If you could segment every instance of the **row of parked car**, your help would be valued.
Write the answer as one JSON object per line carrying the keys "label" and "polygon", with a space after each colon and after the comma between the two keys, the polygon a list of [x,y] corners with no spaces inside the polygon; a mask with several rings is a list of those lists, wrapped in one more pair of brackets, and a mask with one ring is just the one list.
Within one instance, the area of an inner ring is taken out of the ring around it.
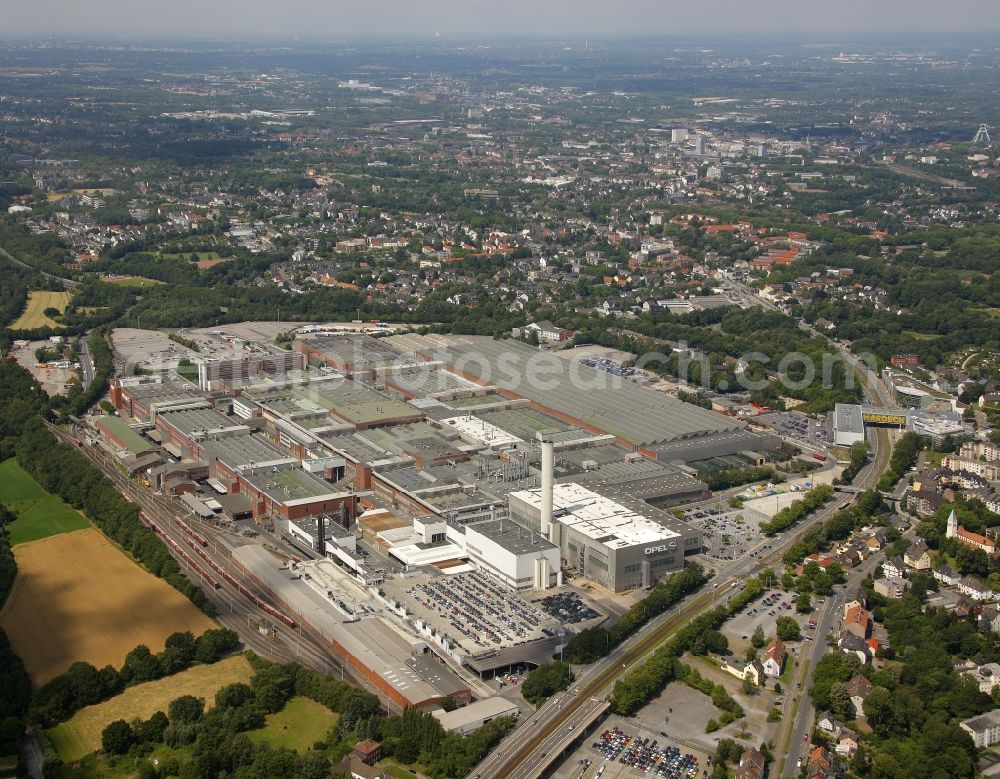
{"label": "row of parked car", "polygon": [[[696,779],[699,774],[699,760],[689,753],[681,753],[677,747],[669,745],[659,746],[656,739],[632,737],[615,727],[602,733],[599,741],[592,745],[609,761],[617,759],[619,763],[646,773],[670,779]],[[707,776],[707,771],[702,771],[702,777]]]}

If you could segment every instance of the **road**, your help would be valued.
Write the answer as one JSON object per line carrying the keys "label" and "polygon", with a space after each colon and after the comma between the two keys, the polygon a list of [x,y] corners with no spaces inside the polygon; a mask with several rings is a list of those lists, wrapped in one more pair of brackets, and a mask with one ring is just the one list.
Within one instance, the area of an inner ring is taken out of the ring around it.
{"label": "road", "polygon": [[[773,542],[773,548],[761,558],[754,558],[754,549],[728,565],[721,565],[716,580],[717,590],[702,592],[657,618],[605,658],[592,666],[568,692],[555,696],[501,743],[498,748],[484,759],[473,773],[481,779],[539,775],[554,757],[549,748],[586,712],[585,703],[593,699],[607,699],[615,681],[625,675],[630,668],[647,657],[687,621],[713,605],[719,596],[763,569],[779,561],[787,548],[796,541],[812,526],[827,519],[840,509],[842,501],[835,498],[804,521],[779,541]],[[871,461],[859,472],[853,483],[861,491],[874,487],[887,465],[891,452],[891,435],[886,429],[877,429],[871,435],[873,454]],[[857,372],[876,405],[893,406],[891,394],[876,374],[839,345],[831,344]],[[811,721],[811,708],[807,702],[800,704],[794,726],[775,752],[780,755],[788,754],[788,737],[794,732],[801,734]],[[768,309],[776,309],[774,305],[760,299],[754,291],[740,285],[735,285],[749,300],[758,301]],[[818,641],[813,653],[824,651],[824,641]],[[815,664],[809,661],[799,672],[803,674]],[[820,335],[806,324],[802,329]],[[772,542],[761,542],[757,550]]]}
{"label": "road", "polygon": [[89,349],[88,340],[90,333],[88,332],[80,336],[80,361],[82,374],[82,386],[85,388],[89,387],[94,377],[94,371],[93,360],[90,354]]}
{"label": "road", "polygon": [[[829,597],[823,605],[814,634],[814,641],[808,643],[809,650],[807,654],[805,642],[798,661],[799,665],[792,680],[801,684],[797,709],[793,720],[785,717],[777,739],[778,743],[789,743],[784,755],[783,769],[779,775],[791,779],[799,774],[797,762],[800,756],[805,758],[806,744],[803,739],[811,734],[815,710],[807,691],[811,687],[814,671],[818,662],[829,649],[826,643],[826,637],[839,622],[843,605],[861,582],[863,578],[874,570],[881,561],[881,556],[873,556],[848,573],[846,585]],[[786,699],[786,707],[791,701]],[[786,708],[785,715],[790,712]]]}
{"label": "road", "polygon": [[[647,658],[680,627],[696,615],[714,606],[763,569],[780,561],[784,551],[796,541],[812,526],[827,519],[840,509],[841,501],[836,498],[815,512],[779,541],[772,539],[762,541],[741,558],[720,567],[711,589],[702,591],[683,604],[654,619],[642,630],[586,671],[569,691],[553,697],[504,740],[499,747],[484,759],[473,773],[482,779],[537,775],[555,757],[549,747],[589,710],[585,708],[592,699],[605,700],[610,693],[614,683],[633,667]],[[878,478],[877,464],[874,460],[858,476],[857,482],[867,484]],[[773,547],[758,559],[755,555],[767,546]]]}
{"label": "road", "polygon": [[0,246],[0,255],[15,264],[26,269],[33,270],[39,273],[47,279],[56,281],[67,287],[75,288],[80,286],[80,282],[74,280],[61,277],[39,270],[16,258],[5,249]]}

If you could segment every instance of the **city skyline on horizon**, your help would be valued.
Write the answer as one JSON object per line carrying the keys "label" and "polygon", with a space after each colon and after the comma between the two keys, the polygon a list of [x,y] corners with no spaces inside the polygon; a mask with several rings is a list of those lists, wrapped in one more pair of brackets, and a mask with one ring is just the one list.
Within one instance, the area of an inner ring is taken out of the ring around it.
{"label": "city skyline on horizon", "polygon": [[885,0],[874,6],[861,0],[844,0],[835,14],[788,0],[760,0],[752,9],[737,0],[718,0],[710,15],[698,6],[657,3],[653,0],[629,0],[615,5],[589,0],[509,1],[501,18],[477,0],[459,5],[452,0],[429,0],[420,4],[383,0],[360,8],[343,2],[321,3],[316,0],[288,0],[277,13],[274,5],[260,0],[217,0],[208,6],[189,0],[177,0],[167,7],[150,5],[140,9],[124,0],[96,0],[88,5],[68,8],[59,0],[40,0],[32,5],[19,5],[5,11],[7,33],[18,35],[133,35],[141,37],[292,37],[321,38],[404,37],[410,39],[441,37],[475,39],[517,37],[532,39],[585,37],[605,38],[705,35],[762,37],[806,34],[816,38],[845,35],[969,34],[1000,29],[1000,4],[986,0],[959,0],[946,6],[928,1]]}

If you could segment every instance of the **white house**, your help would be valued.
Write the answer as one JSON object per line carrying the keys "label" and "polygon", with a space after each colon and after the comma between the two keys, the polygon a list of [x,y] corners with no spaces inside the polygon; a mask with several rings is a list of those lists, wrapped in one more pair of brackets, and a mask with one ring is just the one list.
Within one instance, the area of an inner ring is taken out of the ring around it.
{"label": "white house", "polygon": [[984,714],[962,721],[959,726],[971,735],[977,748],[986,748],[1000,741],[1000,710],[995,709]]}

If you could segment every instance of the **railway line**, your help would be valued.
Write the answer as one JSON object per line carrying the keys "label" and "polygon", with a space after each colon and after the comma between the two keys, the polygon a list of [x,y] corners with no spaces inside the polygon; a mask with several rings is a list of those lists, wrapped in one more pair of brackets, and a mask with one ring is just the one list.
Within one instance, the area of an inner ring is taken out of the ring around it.
{"label": "railway line", "polygon": [[[574,720],[590,701],[606,699],[615,682],[669,639],[679,627],[711,605],[717,594],[726,592],[765,568],[779,562],[785,551],[814,525],[828,518],[842,507],[842,501],[834,498],[829,504],[815,512],[779,542],[760,559],[755,561],[750,553],[720,571],[713,591],[703,591],[682,606],[660,617],[592,668],[569,691],[558,696],[559,706],[538,710],[477,766],[472,775],[481,779],[525,779],[543,774],[556,756],[544,748],[558,733],[576,728]],[[873,487],[888,464],[892,447],[889,430],[876,429],[873,456],[854,481],[860,492]],[[848,359],[856,369],[878,405],[891,406],[891,397],[879,378],[848,354]],[[778,754],[788,754],[788,738],[802,729],[806,707],[800,707],[798,716],[784,726],[779,737]]]}

